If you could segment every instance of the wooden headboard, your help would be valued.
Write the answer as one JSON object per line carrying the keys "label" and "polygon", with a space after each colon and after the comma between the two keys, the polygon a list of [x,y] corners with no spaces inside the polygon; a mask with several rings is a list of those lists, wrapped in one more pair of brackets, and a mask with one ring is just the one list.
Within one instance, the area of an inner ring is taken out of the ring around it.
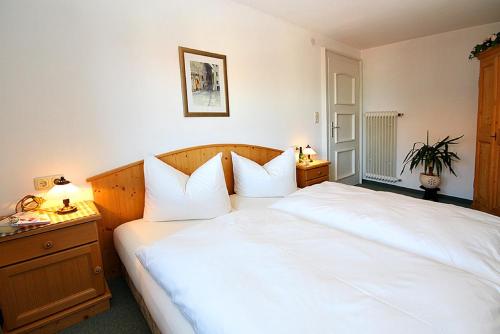
{"label": "wooden headboard", "polygon": [[[86,180],[92,184],[94,201],[102,216],[99,226],[99,233],[104,266],[107,278],[120,274],[120,262],[113,243],[113,229],[126,222],[142,218],[144,206],[145,190],[143,168],[143,160],[99,174]],[[218,153],[223,152],[222,161],[229,195],[234,193],[233,184],[234,185],[231,155],[231,150],[262,165],[284,152],[280,150],[252,145],[238,144],[214,144],[187,148],[159,155],[158,158],[184,173],[189,175],[200,166]]]}

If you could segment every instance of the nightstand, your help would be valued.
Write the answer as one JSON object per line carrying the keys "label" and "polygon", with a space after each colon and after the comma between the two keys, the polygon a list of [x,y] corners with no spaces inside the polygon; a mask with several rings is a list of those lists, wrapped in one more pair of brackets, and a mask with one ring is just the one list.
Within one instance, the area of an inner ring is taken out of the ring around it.
{"label": "nightstand", "polygon": [[297,164],[296,169],[297,182],[297,186],[301,188],[329,180],[329,168],[330,162],[323,160],[315,160],[307,165],[303,163]]}
{"label": "nightstand", "polygon": [[104,278],[97,226],[97,222],[101,217],[92,201],[75,203],[79,211],[66,215],[48,214],[51,220],[50,224],[0,238],[0,304],[4,322],[3,333],[55,333],[82,320],[109,309],[109,301],[111,295]]}

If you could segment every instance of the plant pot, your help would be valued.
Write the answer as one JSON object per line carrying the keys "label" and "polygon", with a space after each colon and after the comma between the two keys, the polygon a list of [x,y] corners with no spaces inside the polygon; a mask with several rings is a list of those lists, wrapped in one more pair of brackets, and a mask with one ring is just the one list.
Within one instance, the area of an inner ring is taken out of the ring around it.
{"label": "plant pot", "polygon": [[433,189],[439,187],[440,183],[441,180],[439,176],[435,175],[429,175],[422,173],[420,175],[420,181],[422,186],[428,189]]}

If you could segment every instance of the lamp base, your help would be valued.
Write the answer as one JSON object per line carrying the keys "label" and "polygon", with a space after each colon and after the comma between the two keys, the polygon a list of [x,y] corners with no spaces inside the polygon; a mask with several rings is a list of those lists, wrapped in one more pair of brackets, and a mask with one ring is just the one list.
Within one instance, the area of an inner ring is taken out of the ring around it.
{"label": "lamp base", "polygon": [[56,213],[62,215],[72,213],[77,211],[78,210],[76,206],[75,206],[67,205],[69,206],[64,206],[57,210]]}

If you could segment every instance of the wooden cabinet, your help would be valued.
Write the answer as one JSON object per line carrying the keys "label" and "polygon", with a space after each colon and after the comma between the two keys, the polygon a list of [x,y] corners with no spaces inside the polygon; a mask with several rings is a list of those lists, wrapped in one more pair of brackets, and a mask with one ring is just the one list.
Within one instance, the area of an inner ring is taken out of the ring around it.
{"label": "wooden cabinet", "polygon": [[109,308],[109,300],[111,296],[105,282],[99,245],[96,219],[97,213],[89,217],[70,220],[6,237],[0,238],[0,304],[4,322],[4,333],[28,333],[33,332],[54,333],[87,317]]}
{"label": "wooden cabinet", "polygon": [[303,164],[298,164],[296,169],[297,179],[297,186],[301,188],[308,186],[326,181],[329,181],[329,169],[330,161],[316,160],[307,165]]}
{"label": "wooden cabinet", "polygon": [[477,133],[475,171],[473,208],[492,213],[496,215],[500,215],[500,171],[499,166],[500,160],[500,45],[479,55],[480,63],[479,91],[478,106]]}

